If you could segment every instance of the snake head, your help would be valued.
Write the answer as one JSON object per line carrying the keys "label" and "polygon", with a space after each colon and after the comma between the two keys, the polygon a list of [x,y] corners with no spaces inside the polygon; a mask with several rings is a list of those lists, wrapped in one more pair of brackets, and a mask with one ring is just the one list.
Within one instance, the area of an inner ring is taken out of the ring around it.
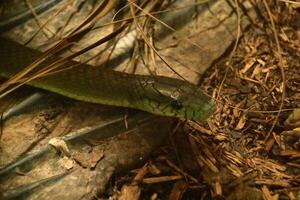
{"label": "snake head", "polygon": [[165,116],[177,117],[182,119],[186,119],[198,121],[202,121],[207,119],[208,117],[212,115],[215,110],[215,105],[211,98],[205,94],[195,85],[182,80],[174,79],[163,77],[158,78],[149,80],[144,80],[144,83],[142,83],[143,91],[144,95],[142,97],[144,104],[144,110],[153,113]]}

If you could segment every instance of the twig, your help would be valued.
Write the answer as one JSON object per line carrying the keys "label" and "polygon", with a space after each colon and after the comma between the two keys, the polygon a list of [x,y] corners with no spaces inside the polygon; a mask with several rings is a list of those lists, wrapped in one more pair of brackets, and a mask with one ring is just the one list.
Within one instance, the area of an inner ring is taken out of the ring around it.
{"label": "twig", "polygon": [[[58,60],[42,70],[38,72],[34,75],[26,79],[19,84],[6,91],[1,94],[0,93],[0,98],[1,98],[18,88],[23,85],[54,70],[70,61],[72,59],[80,55],[85,52],[90,50],[106,42],[120,33],[125,27],[125,25],[124,25],[120,27],[120,28],[113,32],[107,35],[101,39],[85,48],[65,58],[62,58]],[[12,82],[8,82],[10,83],[8,84],[17,83],[17,79],[18,80],[24,76],[24,72],[22,72],[21,73],[15,80],[14,78]],[[44,58],[41,59],[43,60],[37,60],[38,64],[47,59],[48,57]],[[27,69],[25,72],[28,72],[32,69]]]}
{"label": "twig", "polygon": [[[33,35],[23,44],[25,46],[31,42],[41,30],[43,30],[44,27],[49,23],[59,14],[69,5],[67,4],[66,4],[60,8],[56,13],[51,16],[53,17],[51,17],[45,21]],[[54,36],[58,35],[56,34],[58,33],[54,33]]]}
{"label": "twig", "polygon": [[230,64],[232,60],[232,58],[236,50],[238,44],[241,31],[240,23],[241,23],[240,9],[239,8],[238,0],[235,0],[236,7],[237,19],[237,34],[235,42],[234,47],[231,53],[228,61],[228,65],[226,67],[224,76],[219,87],[216,99],[219,100],[219,96],[220,96],[223,85],[227,77],[227,76],[229,69]]}
{"label": "twig", "polygon": [[[94,21],[89,24],[88,25],[86,20],[76,28],[65,38],[55,45],[50,48],[46,51],[37,59],[28,66],[26,67],[20,72],[15,75],[10,79],[1,85],[0,86],[0,91],[4,91],[9,85],[16,83],[27,74],[31,71],[38,66],[48,58],[55,54],[64,50],[72,45],[69,41],[75,41],[81,38],[93,28]],[[61,59],[44,69],[44,72],[41,72],[41,75],[52,70],[51,67],[57,68],[57,67],[67,62],[66,59],[70,59],[74,58],[80,54],[89,50],[101,44],[108,39],[120,33],[127,23],[126,21],[120,29],[112,33],[101,39],[95,43],[70,56],[65,59]],[[103,16],[109,12],[112,8],[115,0],[110,1],[106,0],[95,10],[100,12],[99,15],[94,20],[99,18],[99,16]],[[24,84],[40,76],[38,74],[28,78],[25,82],[18,85],[1,94],[0,97],[1,98],[14,90]],[[95,15],[98,12],[93,12],[88,18]]]}
{"label": "twig", "polygon": [[279,108],[279,112],[278,112],[274,121],[265,139],[265,141],[267,141],[275,126],[278,120],[282,109],[284,105],[284,101],[286,96],[286,83],[285,85],[286,80],[285,75],[284,66],[281,49],[276,28],[274,21],[272,17],[272,14],[266,0],[263,0],[264,6],[265,6],[271,23],[274,36],[277,47],[279,61],[279,65],[282,79],[282,88],[281,103]]}
{"label": "twig", "polygon": [[289,0],[279,0],[286,3],[297,4],[295,5],[300,5],[300,2],[293,1]]}
{"label": "twig", "polygon": [[[168,62],[163,58],[155,48],[150,42],[142,29],[142,28],[137,21],[137,19],[135,17],[134,10],[133,6],[130,6],[130,9],[133,16],[133,20],[136,26],[139,30],[145,42],[155,53],[166,65],[167,67],[177,75],[184,80],[187,80],[184,77],[179,74],[176,70],[172,68]],[[138,6],[130,0],[127,1],[131,2],[136,8]]]}
{"label": "twig", "polygon": [[[142,12],[148,16],[161,24],[168,29],[172,31],[176,34],[176,29],[173,28],[164,22],[155,17],[149,12],[148,12],[130,0],[127,0],[130,2],[138,9]],[[189,39],[185,38],[183,38],[183,40],[193,45],[202,50],[203,50],[201,46],[200,46],[196,43],[194,42]],[[201,1],[201,3],[205,3],[209,1],[208,0],[206,1]]]}
{"label": "twig", "polygon": [[50,36],[49,37],[46,31],[44,31],[44,29],[42,28],[44,28],[52,34],[54,34],[53,31],[52,31],[47,27],[42,25],[44,24],[39,18],[39,17],[35,11],[32,5],[30,0],[26,0],[26,3],[29,8],[31,11],[40,29],[42,29],[43,32],[45,36],[46,36],[49,40]]}

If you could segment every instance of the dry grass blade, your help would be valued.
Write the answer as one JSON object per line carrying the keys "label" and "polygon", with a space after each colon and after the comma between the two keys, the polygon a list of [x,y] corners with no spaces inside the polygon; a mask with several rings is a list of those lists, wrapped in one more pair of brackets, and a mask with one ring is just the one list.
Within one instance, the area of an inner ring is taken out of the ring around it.
{"label": "dry grass blade", "polygon": [[[43,27],[43,23],[39,18],[39,17],[35,11],[30,1],[31,0],[26,0],[26,3],[34,16],[35,19],[40,28],[44,33],[44,34],[48,39],[49,37],[46,31],[44,31],[46,30],[50,32],[52,34],[54,34],[53,31],[52,31],[48,28],[44,26]],[[45,28],[45,30],[43,29]]]}
{"label": "dry grass blade", "polygon": [[293,1],[289,0],[279,0],[286,3],[295,4],[300,6],[300,2]]}
{"label": "dry grass blade", "polygon": [[[72,42],[76,41],[83,37],[87,33],[88,33],[93,26],[92,26],[95,22],[91,23],[91,25],[85,28],[81,28],[88,23],[86,21],[83,23],[70,34],[65,38],[53,46],[43,53],[40,57],[9,80],[2,84],[0,88],[0,91],[5,91],[0,96],[1,98],[13,91],[19,87],[36,78],[44,75],[56,69],[65,63],[83,53],[107,41],[122,31],[125,25],[120,28],[112,33],[101,39],[97,42],[81,50],[76,53],[65,58],[59,60],[47,67],[46,67],[36,74],[31,77],[24,78],[26,75],[38,66],[47,59],[53,55],[58,53],[66,49],[72,45],[71,41]],[[111,1],[110,2],[104,1],[96,10],[101,17],[108,13],[112,8],[115,2]],[[18,83],[17,85],[6,91],[5,90],[11,85]],[[89,17],[89,20],[93,19],[93,17]],[[19,83],[21,79],[23,82]],[[92,14],[94,16],[96,12]]]}
{"label": "dry grass blade", "polygon": [[89,24],[86,28],[90,30],[100,18],[104,16],[113,9],[117,2],[117,0],[105,0],[99,4],[94,10],[86,19],[86,20],[82,22],[79,26],[74,29],[69,35],[71,35],[75,33],[81,29],[88,24]]}
{"label": "dry grass blade", "polygon": [[185,80],[184,77],[179,74],[176,70],[172,68],[169,64],[159,53],[150,42],[143,30],[141,26],[139,24],[136,18],[135,17],[135,13],[134,9],[135,10],[133,6],[132,5],[136,5],[135,3],[129,0],[132,4],[130,8],[134,21],[135,24],[142,36],[144,41],[145,41],[145,42],[155,53],[164,63],[165,65],[177,75],[184,80]]}
{"label": "dry grass blade", "polygon": [[[54,15],[53,13],[53,16],[48,19],[43,23],[42,23],[37,31],[24,43],[25,46],[31,42],[38,34],[40,31],[44,29],[44,27],[45,27],[63,11],[66,9],[70,2],[68,2],[62,6]],[[53,33],[55,37],[57,34],[57,33]]]}
{"label": "dry grass blade", "polygon": [[[146,16],[148,16],[161,24],[165,27],[172,31],[176,34],[176,29],[172,28],[172,27],[161,20],[157,18],[154,16],[152,15],[157,13],[155,12],[153,13],[148,12],[147,10],[143,9],[138,5],[136,3],[132,2],[133,5],[138,9],[144,13],[145,13]],[[184,38],[183,39],[183,40],[191,44],[193,44],[193,45],[201,50],[203,50],[201,46],[200,46],[194,42],[193,43],[190,39]],[[209,2],[209,0],[204,0],[200,2],[198,2],[195,4],[192,5],[196,5],[203,4]],[[183,7],[180,8],[186,8],[187,6]],[[136,19],[139,16],[135,16]],[[162,13],[160,12],[156,12],[158,13]],[[131,0],[127,0],[129,1]],[[178,9],[180,9],[179,7]]]}
{"label": "dry grass blade", "polygon": [[241,17],[239,5],[238,0],[235,0],[236,11],[237,17],[237,33],[235,42],[233,50],[232,50],[229,58],[227,64],[225,71],[225,74],[220,84],[217,95],[216,100],[219,100],[219,96],[221,95],[221,91],[224,83],[227,77],[228,72],[231,61],[234,54],[236,50],[239,40],[241,32],[241,24],[240,26],[241,21]]}
{"label": "dry grass blade", "polygon": [[[0,95],[0,99],[1,98],[18,88],[23,85],[39,77],[40,77],[44,76],[68,62],[74,58],[89,50],[94,48],[106,42],[120,33],[125,27],[125,25],[121,27],[105,37],[101,39],[89,46],[65,58],[62,58],[53,63],[42,70],[38,72],[34,75],[28,78],[21,80],[23,81],[12,88],[4,92]],[[18,76],[18,80],[22,79],[24,74],[25,73],[21,73],[22,76]],[[25,71],[28,72],[31,70],[31,69],[27,70]],[[12,83],[16,83],[18,82],[14,82]]]}
{"label": "dry grass blade", "polygon": [[273,19],[272,14],[266,0],[263,0],[263,2],[267,11],[271,24],[275,40],[277,48],[279,61],[279,66],[281,74],[282,80],[282,91],[281,102],[279,108],[279,112],[278,112],[274,121],[271,128],[270,129],[266,138],[265,137],[265,141],[267,141],[275,126],[278,120],[282,109],[283,109],[284,103],[286,96],[286,79],[285,75],[284,66],[282,55],[282,51],[280,45],[278,37],[278,35],[275,24]]}

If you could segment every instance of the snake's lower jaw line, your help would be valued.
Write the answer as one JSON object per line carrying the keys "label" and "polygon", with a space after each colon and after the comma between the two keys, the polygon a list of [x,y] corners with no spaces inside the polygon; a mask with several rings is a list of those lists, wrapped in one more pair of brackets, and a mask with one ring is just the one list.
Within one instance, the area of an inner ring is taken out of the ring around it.
{"label": "snake's lower jaw line", "polygon": [[207,102],[206,101],[205,105],[202,105],[202,107],[197,107],[199,108],[194,110],[192,109],[188,110],[190,111],[184,110],[179,111],[174,110],[169,107],[165,109],[162,109],[156,108],[156,110],[152,110],[154,109],[153,107],[149,107],[145,109],[145,107],[141,108],[143,110],[151,113],[156,114],[167,117],[171,117],[178,118],[182,120],[191,120],[200,122],[204,121],[210,117],[215,111],[215,105],[213,101],[211,100]]}

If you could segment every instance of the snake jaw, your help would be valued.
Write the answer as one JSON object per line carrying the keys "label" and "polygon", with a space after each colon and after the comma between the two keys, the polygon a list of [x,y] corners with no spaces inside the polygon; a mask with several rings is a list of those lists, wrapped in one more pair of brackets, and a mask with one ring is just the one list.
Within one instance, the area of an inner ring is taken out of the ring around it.
{"label": "snake jaw", "polygon": [[144,110],[148,112],[165,116],[173,117],[177,117],[183,119],[193,120],[198,121],[202,121],[206,119],[214,113],[215,109],[214,102],[197,87],[197,86],[178,79],[172,79],[164,77],[160,77],[160,79],[154,80],[151,81],[147,80],[147,84],[143,84],[143,90],[144,92],[141,99],[138,100],[140,109]]}
{"label": "snake jaw", "polygon": [[215,111],[215,105],[213,101],[207,96],[202,93],[201,91],[198,91],[193,94],[188,96],[187,95],[188,99],[181,100],[181,102],[182,108],[175,110],[177,109],[173,107],[175,112],[179,113],[176,115],[182,118],[197,121],[203,121],[205,120],[212,115]]}
{"label": "snake jaw", "polygon": [[198,121],[203,121],[205,120],[212,115],[215,111],[215,105],[213,101],[211,100],[205,100],[200,102],[192,103],[194,104],[189,103],[187,104],[186,102],[180,103],[179,101],[175,101],[161,102],[154,101],[153,99],[148,99],[139,107],[143,110],[151,113],[158,114],[163,116],[176,117],[182,119]]}

